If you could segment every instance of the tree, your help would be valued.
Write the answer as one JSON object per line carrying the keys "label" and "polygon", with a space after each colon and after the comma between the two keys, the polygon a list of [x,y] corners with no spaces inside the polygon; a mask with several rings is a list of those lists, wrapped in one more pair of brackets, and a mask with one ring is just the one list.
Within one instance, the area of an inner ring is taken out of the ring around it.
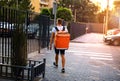
{"label": "tree", "polygon": [[[12,56],[11,63],[13,65],[22,66],[26,66],[27,64],[27,39],[24,31],[23,30],[23,26],[20,26],[16,27],[16,28],[13,33],[12,42],[13,43],[12,46],[12,53],[11,58]],[[19,76],[21,73],[22,69],[20,68],[13,68],[12,70],[15,76]]]}
{"label": "tree", "polygon": [[31,3],[31,0],[20,0],[22,1],[18,2],[19,5],[19,9],[23,10],[32,11],[33,11],[34,8]]}
{"label": "tree", "polygon": [[72,13],[70,9],[61,7],[59,9],[58,7],[57,14],[57,18],[61,18],[65,20],[66,21],[71,21],[72,19]]}
{"label": "tree", "polygon": [[59,6],[61,6],[66,7],[71,9],[73,14],[74,14],[75,17],[76,15],[76,21],[79,22],[95,22],[96,18],[97,17],[95,17],[97,12],[99,8],[93,3],[89,0],[60,0]]}
{"label": "tree", "polygon": [[98,15],[98,22],[100,23],[104,23],[104,18],[106,14],[106,11],[101,11],[103,12],[98,13],[97,17]]}
{"label": "tree", "polygon": [[[93,4],[93,3],[88,0],[84,0],[80,2],[80,6],[79,11],[77,6],[77,10],[78,12],[75,13],[79,15],[76,16],[78,17],[76,17],[78,21],[83,22],[95,22],[96,19],[95,19],[98,9],[98,7]],[[86,6],[85,7],[85,5],[86,5]],[[78,13],[79,13],[80,14],[78,14]]]}
{"label": "tree", "polygon": [[50,10],[48,8],[44,8],[42,9],[40,14],[43,15],[50,16],[51,14]]}
{"label": "tree", "polygon": [[[67,8],[66,8],[61,7],[57,8],[57,15],[56,13],[57,17],[57,18],[61,18],[65,20],[66,21],[71,21],[72,19],[72,14],[71,10]],[[40,11],[42,12],[39,14],[44,15],[51,17],[53,19],[54,19],[54,15],[52,13],[53,8],[52,10],[52,8],[48,9],[49,8],[44,8]]]}
{"label": "tree", "polygon": [[52,20],[53,18],[54,20],[54,15],[52,14],[53,12],[53,8],[50,8],[49,10],[51,14],[50,16]]}
{"label": "tree", "polygon": [[12,8],[20,10],[23,10],[32,11],[34,8],[31,3],[31,0],[2,0],[1,2],[0,0],[0,5],[3,6]]}

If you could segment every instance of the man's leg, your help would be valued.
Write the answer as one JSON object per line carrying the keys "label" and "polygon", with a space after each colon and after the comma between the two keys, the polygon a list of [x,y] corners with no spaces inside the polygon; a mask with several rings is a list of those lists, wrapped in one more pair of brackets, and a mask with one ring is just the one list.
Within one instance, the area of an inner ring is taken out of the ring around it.
{"label": "man's leg", "polygon": [[62,62],[62,67],[61,72],[64,73],[65,73],[65,55],[63,54],[61,54]]}
{"label": "man's leg", "polygon": [[55,51],[55,62],[53,63],[57,68],[58,66],[59,54],[59,50],[55,48],[54,47]]}
{"label": "man's leg", "polygon": [[61,54],[62,62],[62,68],[66,67],[65,66],[65,55],[63,54]]}
{"label": "man's leg", "polygon": [[61,73],[62,72],[63,74],[65,71],[65,50],[60,50],[61,54],[62,67]]}
{"label": "man's leg", "polygon": [[59,55],[60,54],[56,54],[55,57],[55,64],[58,65]]}

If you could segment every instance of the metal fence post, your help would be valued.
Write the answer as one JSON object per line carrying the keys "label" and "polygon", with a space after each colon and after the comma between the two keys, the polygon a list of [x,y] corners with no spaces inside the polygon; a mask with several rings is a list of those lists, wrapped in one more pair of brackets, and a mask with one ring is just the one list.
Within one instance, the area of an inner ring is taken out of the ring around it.
{"label": "metal fence post", "polygon": [[44,67],[43,78],[45,77],[45,71],[46,59],[45,58],[43,59]]}
{"label": "metal fence post", "polygon": [[34,64],[31,64],[31,81],[35,80],[34,79]]}

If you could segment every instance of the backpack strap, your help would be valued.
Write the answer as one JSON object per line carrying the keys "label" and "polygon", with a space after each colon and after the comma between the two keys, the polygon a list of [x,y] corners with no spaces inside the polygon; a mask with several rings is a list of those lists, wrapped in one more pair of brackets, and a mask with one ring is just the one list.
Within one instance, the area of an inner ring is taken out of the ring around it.
{"label": "backpack strap", "polygon": [[56,31],[59,31],[57,27],[55,27]]}
{"label": "backpack strap", "polygon": [[[65,31],[65,27],[63,25],[63,30],[61,31]],[[59,31],[57,27],[55,27],[56,31]]]}
{"label": "backpack strap", "polygon": [[65,27],[63,25],[63,30],[61,31],[65,31]]}

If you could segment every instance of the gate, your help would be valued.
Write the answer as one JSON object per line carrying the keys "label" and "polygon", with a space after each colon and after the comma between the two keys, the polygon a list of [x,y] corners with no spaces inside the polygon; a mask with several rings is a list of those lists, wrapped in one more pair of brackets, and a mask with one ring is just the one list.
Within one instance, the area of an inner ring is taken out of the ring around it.
{"label": "gate", "polygon": [[[2,7],[0,5],[0,63],[3,64],[11,64],[11,60],[12,54],[13,50],[12,52],[13,42],[12,43],[13,39],[12,41],[13,36],[13,31],[19,27],[21,26],[24,30],[25,27],[27,27],[26,21],[27,13],[23,11],[13,10],[8,8]],[[25,30],[22,31],[26,32]]]}
{"label": "gate", "polygon": [[[48,47],[49,39],[49,21],[50,21],[49,17],[43,16],[33,12],[21,11],[8,8],[2,7],[0,5],[0,77],[9,78],[7,77],[14,79],[18,79],[19,78],[17,77],[13,76],[12,69],[15,68],[22,68],[23,70],[21,79],[20,76],[19,79],[23,80],[32,81],[33,81],[35,77],[36,77],[40,74],[43,74],[43,78],[45,74],[45,58],[43,62],[39,61],[35,64],[31,64],[29,63],[30,61],[28,60],[28,66],[31,66],[29,67],[22,67],[18,65],[19,66],[15,65],[17,66],[12,65],[12,61],[10,60],[15,60],[12,58],[16,58],[14,56],[14,50],[11,48],[15,48],[16,44],[14,41],[15,40],[20,41],[21,44],[21,40],[24,40],[26,47],[24,47],[24,49],[27,54],[27,55],[24,56],[27,57],[28,54],[36,51],[40,52],[41,49],[47,47]],[[17,37],[20,39],[14,39],[14,36],[20,36],[14,34],[14,31],[18,29],[19,32],[21,28],[23,33],[24,33],[23,38],[24,36],[26,40],[22,39],[22,37]],[[27,79],[25,78],[26,74],[29,74],[30,72],[31,74],[30,76],[28,75]],[[39,72],[36,72],[35,73],[36,68]],[[28,71],[23,71],[27,69],[28,69]],[[33,70],[34,72],[32,75]],[[32,62],[35,63],[35,61]],[[25,72],[29,72],[27,73]]]}
{"label": "gate", "polygon": [[34,13],[29,13],[29,15],[28,20],[29,18],[28,25],[29,23],[28,28],[28,33],[27,31],[28,35],[28,46],[27,50],[28,48],[28,53],[31,53],[37,51],[40,53],[40,49],[47,47],[48,47],[49,43],[49,39],[50,35],[49,32],[50,28],[49,30],[50,22],[50,18],[47,16],[41,15]]}

